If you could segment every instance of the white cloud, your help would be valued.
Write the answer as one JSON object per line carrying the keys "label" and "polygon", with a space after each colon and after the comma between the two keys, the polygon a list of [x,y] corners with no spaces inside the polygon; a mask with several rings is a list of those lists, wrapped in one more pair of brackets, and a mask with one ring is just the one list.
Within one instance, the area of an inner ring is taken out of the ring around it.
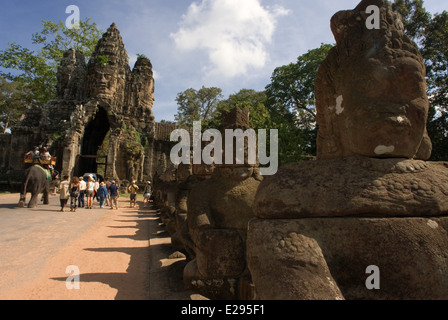
{"label": "white cloud", "polygon": [[195,2],[190,5],[187,12],[183,15],[179,30],[171,35],[178,49],[182,51],[205,50],[210,62],[205,66],[203,71],[208,75],[219,75],[223,77],[234,77],[240,75],[246,75],[251,68],[259,69],[265,66],[268,56],[266,45],[270,44],[275,30],[278,17],[288,14],[287,10],[282,7],[263,7],[258,0],[201,0],[201,2]]}

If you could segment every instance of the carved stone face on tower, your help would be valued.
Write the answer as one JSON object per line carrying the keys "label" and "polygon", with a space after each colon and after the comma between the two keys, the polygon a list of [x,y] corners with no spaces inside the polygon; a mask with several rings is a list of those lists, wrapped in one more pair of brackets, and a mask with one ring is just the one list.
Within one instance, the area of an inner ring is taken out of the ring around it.
{"label": "carved stone face on tower", "polygon": [[[319,69],[316,84],[316,103],[320,128],[318,139],[318,158],[335,158],[344,156],[357,155],[372,157],[385,157],[414,158],[423,147],[426,151],[420,157],[429,158],[431,148],[429,139],[425,139],[429,102],[426,94],[425,67],[417,47],[403,32],[403,27],[400,16],[393,11],[387,0],[364,0],[354,10],[338,12],[332,19],[332,27],[337,43]],[[381,26],[379,30],[369,30],[366,26],[366,7],[373,4],[380,8]]]}
{"label": "carved stone face on tower", "polygon": [[99,67],[95,69],[95,77],[96,81],[95,81],[97,85],[93,88],[91,92],[92,96],[102,99],[103,98],[108,98],[113,95],[117,88],[117,79],[114,74],[110,72],[105,68]]}
{"label": "carved stone face on tower", "polygon": [[129,60],[120,34],[115,24],[112,24],[99,42],[92,56],[88,66],[87,77],[87,84],[88,98],[97,100],[108,104],[113,107],[124,105],[126,93],[126,82],[130,73]]}

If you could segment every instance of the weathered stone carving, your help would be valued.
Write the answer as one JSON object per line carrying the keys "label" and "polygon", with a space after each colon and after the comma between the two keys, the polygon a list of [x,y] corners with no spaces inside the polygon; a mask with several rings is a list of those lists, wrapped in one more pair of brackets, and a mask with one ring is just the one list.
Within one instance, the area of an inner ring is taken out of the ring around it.
{"label": "weathered stone carving", "polygon": [[174,249],[185,254],[188,259],[194,259],[194,247],[189,234],[187,222],[188,202],[189,195],[194,186],[200,182],[210,178],[213,172],[214,166],[202,164],[186,164],[182,163],[177,166],[173,165],[166,168],[166,156],[162,155],[159,169],[154,178],[154,185],[153,192],[155,205],[160,211],[160,218],[171,238],[171,243]]}
{"label": "weathered stone carving", "polygon": [[187,219],[188,209],[188,200],[190,193],[194,186],[203,181],[209,179],[212,175],[214,169],[214,165],[196,164],[179,164],[177,172],[177,181],[178,183],[175,198],[175,211],[173,217],[175,227],[175,231],[172,235],[172,244],[180,251],[186,254],[188,259],[194,259],[195,256],[194,251],[194,245],[189,234]]}
{"label": "weathered stone carving", "polygon": [[[405,36],[399,15],[393,11],[387,0],[363,0],[354,10],[338,12],[332,19],[331,24],[337,43],[319,69],[316,85],[316,100],[319,128],[317,161],[286,165],[274,176],[266,178],[257,191],[254,204],[256,219],[250,221],[247,244],[248,264],[259,299],[446,299],[448,295],[448,258],[444,249],[448,242],[448,170],[445,164],[421,161],[430,158],[431,143],[426,133],[428,102],[426,94],[425,69],[416,45]],[[366,29],[366,9],[370,4],[380,7],[381,30]],[[366,268],[372,265],[380,267],[381,290],[369,290],[366,285]]]}
{"label": "weathered stone carving", "polygon": [[[254,217],[252,206],[257,188],[262,179],[258,173],[258,167],[251,165],[246,164],[242,165],[215,165],[215,169],[211,178],[195,184],[188,197],[187,224],[195,259],[189,262],[184,271],[184,280],[189,287],[211,298],[234,299],[239,297],[239,286],[241,278],[248,276],[245,254],[245,246],[248,221]],[[223,114],[223,125],[225,129],[249,129],[248,118],[248,110],[242,110],[235,108],[232,112]]]}
{"label": "weathered stone carving", "polygon": [[308,217],[374,216],[407,217],[428,217],[448,214],[448,170],[444,164],[396,158],[380,159],[361,157],[351,157],[342,159],[331,159],[295,164],[289,164],[283,167],[275,176],[266,178],[266,182],[259,187],[255,204],[255,210],[257,217],[265,219],[284,219]]}
{"label": "weathered stone carving", "polygon": [[[448,272],[446,248],[448,244],[448,218],[353,218],[325,218],[277,220],[258,219],[251,222],[248,237],[248,262],[258,298],[264,300],[337,300],[341,299],[358,300],[399,300],[403,299],[420,300],[447,299]],[[379,290],[368,290],[365,282],[371,274],[365,272],[371,264],[379,267]]]}
{"label": "weathered stone carving", "polygon": [[57,77],[58,81],[57,86],[57,96],[59,99],[79,101],[83,100],[85,96],[85,89],[83,85],[86,75],[86,64],[84,55],[79,51],[73,49],[69,49],[64,54],[58,69]]}
{"label": "weathered stone carving", "polygon": [[[372,157],[390,157],[413,158],[417,155],[426,161],[431,155],[431,145],[426,133],[426,125],[429,102],[426,94],[425,67],[417,46],[404,33],[400,15],[392,11],[391,6],[386,0],[362,1],[354,10],[338,12],[331,20],[331,26],[337,43],[319,69],[317,77],[315,94],[319,128],[318,143],[318,157],[322,159],[356,155]],[[370,5],[375,5],[381,8],[381,26],[379,30],[366,28],[366,8]]]}
{"label": "weathered stone carving", "polygon": [[176,178],[178,169],[178,165],[170,164],[166,170],[161,172],[161,174],[156,174],[154,181],[154,201],[156,206],[160,211],[160,215],[161,221],[164,225],[168,233],[171,235],[176,231],[175,215],[176,207],[175,209],[176,195],[178,182]]}

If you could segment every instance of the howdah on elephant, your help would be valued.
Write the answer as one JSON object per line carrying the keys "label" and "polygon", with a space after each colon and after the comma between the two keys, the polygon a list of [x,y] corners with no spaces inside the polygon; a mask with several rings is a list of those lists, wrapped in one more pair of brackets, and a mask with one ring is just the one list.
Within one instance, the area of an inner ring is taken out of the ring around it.
{"label": "howdah on elephant", "polygon": [[49,170],[45,169],[38,165],[34,165],[29,168],[25,171],[22,183],[19,202],[18,206],[22,208],[25,206],[26,196],[27,192],[31,193],[31,198],[28,204],[28,208],[33,208],[37,206],[38,200],[38,196],[43,192],[43,200],[45,205],[49,204],[49,198],[50,186],[53,178]]}

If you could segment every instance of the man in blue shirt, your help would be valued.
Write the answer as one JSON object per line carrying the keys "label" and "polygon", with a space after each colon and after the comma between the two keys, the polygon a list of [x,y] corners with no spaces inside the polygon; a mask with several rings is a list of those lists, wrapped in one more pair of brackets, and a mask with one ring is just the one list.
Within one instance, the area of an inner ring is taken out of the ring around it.
{"label": "man in blue shirt", "polygon": [[115,180],[113,180],[110,185],[109,190],[111,202],[111,209],[115,208],[118,209],[119,187],[117,186]]}

